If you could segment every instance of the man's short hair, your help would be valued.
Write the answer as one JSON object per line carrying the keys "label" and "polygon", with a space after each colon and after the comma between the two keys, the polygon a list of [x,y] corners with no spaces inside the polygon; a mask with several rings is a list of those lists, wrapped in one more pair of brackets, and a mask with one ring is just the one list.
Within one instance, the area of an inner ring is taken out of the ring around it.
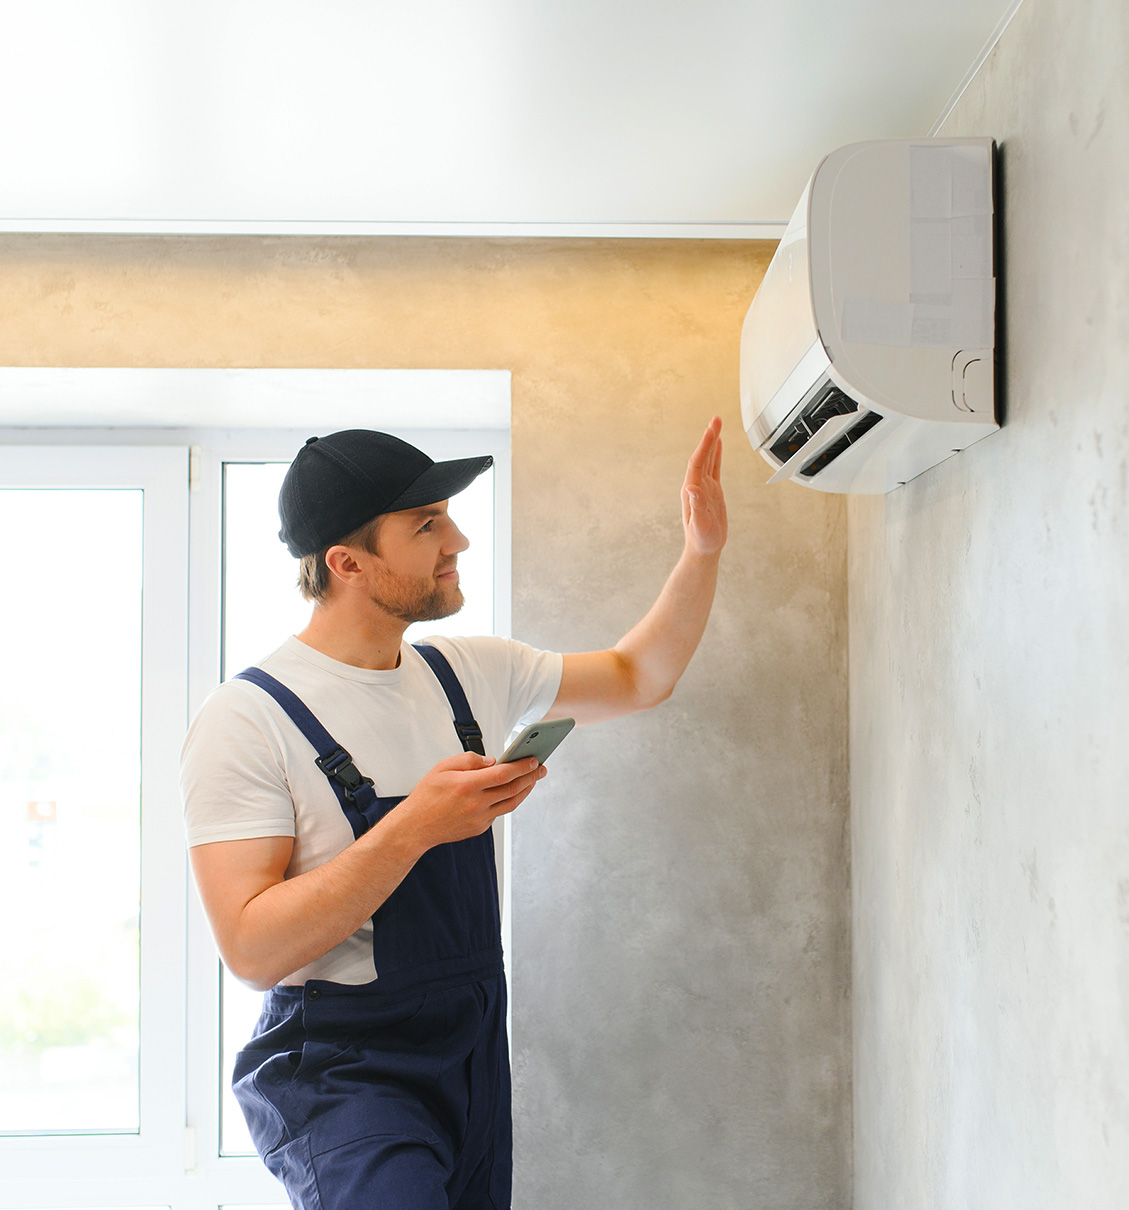
{"label": "man's short hair", "polygon": [[324,602],[327,596],[332,575],[324,557],[330,548],[337,545],[358,546],[372,554],[378,554],[378,537],[383,514],[375,517],[339,540],[314,553],[300,557],[297,585],[301,594],[306,600],[316,604]]}

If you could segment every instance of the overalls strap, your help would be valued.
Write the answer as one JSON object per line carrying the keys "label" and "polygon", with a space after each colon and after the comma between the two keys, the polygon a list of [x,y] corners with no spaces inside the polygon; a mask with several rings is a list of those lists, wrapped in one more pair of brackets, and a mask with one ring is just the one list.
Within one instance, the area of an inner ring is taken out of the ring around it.
{"label": "overalls strap", "polygon": [[328,732],[304,703],[288,687],[260,669],[253,667],[238,673],[234,679],[242,679],[256,685],[271,695],[314,748],[317,754],[315,763],[327,777],[351,826],[355,836],[360,836],[371,824],[365,812],[376,800],[372,779],[362,775],[354,764],[351,755]]}
{"label": "overalls strap", "polygon": [[[286,686],[259,668],[251,667],[237,674],[235,678],[247,680],[270,694],[311,744],[317,753],[316,765],[327,777],[356,836],[361,836],[374,821],[372,808],[378,801],[372,779],[361,774],[348,751],[333,738],[300,698]],[[416,644],[415,648],[428,664],[440,683],[451,707],[456,731],[464,750],[485,755],[481,730],[474,717],[464,690],[450,664],[437,648],[424,644]]]}
{"label": "overalls strap", "polygon": [[485,756],[482,732],[474,717],[462,686],[446,658],[435,647],[425,644],[414,644],[415,648],[428,664],[439,681],[450,703],[454,717],[454,724],[464,750]]}

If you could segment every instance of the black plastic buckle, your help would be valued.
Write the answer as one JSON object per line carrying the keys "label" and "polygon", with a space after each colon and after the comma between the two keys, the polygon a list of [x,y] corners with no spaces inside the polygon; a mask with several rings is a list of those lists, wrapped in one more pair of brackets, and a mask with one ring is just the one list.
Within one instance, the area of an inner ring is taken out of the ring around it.
{"label": "black plastic buckle", "polygon": [[352,802],[357,791],[364,786],[373,786],[372,779],[363,776],[355,766],[351,756],[344,748],[339,747],[325,758],[319,757],[315,759],[315,764],[329,779],[338,783],[342,788],[347,799]]}
{"label": "black plastic buckle", "polygon": [[462,743],[464,751],[472,751],[480,755],[485,755],[482,732],[476,723],[466,724],[456,721],[454,725]]}

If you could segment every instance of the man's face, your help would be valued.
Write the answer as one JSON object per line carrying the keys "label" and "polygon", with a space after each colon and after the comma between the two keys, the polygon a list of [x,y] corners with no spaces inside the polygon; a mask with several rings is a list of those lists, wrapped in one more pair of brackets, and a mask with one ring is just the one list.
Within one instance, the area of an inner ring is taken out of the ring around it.
{"label": "man's face", "polygon": [[456,566],[457,554],[469,547],[468,541],[448,515],[446,501],[422,508],[387,514],[381,520],[377,545],[380,553],[369,560],[371,600],[382,610],[405,622],[438,620],[458,612],[464,602]]}

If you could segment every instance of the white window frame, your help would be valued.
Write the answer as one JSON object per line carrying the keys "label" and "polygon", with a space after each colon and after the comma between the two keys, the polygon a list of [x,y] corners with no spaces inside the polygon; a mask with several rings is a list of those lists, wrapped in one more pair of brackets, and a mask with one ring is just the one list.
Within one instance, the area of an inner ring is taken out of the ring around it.
{"label": "white window frame", "polygon": [[[143,494],[141,915],[140,1122],[136,1133],[43,1134],[0,1137],[0,1206],[17,1207],[83,1205],[127,1193],[133,1204],[164,1204],[167,1173],[183,1168],[183,1095],[185,1076],[183,1055],[167,1046],[166,1038],[185,1035],[185,1002],[179,991],[184,983],[186,878],[178,790],[168,771],[175,770],[184,729],[187,680],[184,656],[187,610],[188,501],[184,490],[188,461],[185,447],[109,448],[92,459],[87,448],[27,445],[0,446],[0,481],[6,487],[141,488]],[[79,515],[70,534],[51,535],[52,546],[63,549],[68,542],[98,542],[99,535],[85,531]],[[107,585],[113,577],[112,551],[107,551]],[[31,564],[26,575],[38,574]]]}
{"label": "white window frame", "polygon": [[[29,1135],[0,1138],[0,1210],[105,1206],[168,1207],[172,1210],[213,1210],[224,1205],[284,1205],[282,1189],[257,1157],[220,1155],[220,968],[207,924],[188,876],[176,771],[186,723],[219,679],[221,632],[222,475],[224,461],[288,461],[311,433],[341,428],[323,417],[302,429],[0,429],[0,481],[6,486],[140,486],[144,496],[143,670],[141,1128],[137,1134]],[[495,634],[510,635],[511,470],[509,429],[410,429],[386,426],[439,460],[488,453],[495,459]],[[503,891],[503,942],[510,950],[509,871],[510,837],[508,816],[498,846]],[[97,540],[82,531],[79,517],[72,541]],[[183,1049],[168,1041],[183,1037]]]}

